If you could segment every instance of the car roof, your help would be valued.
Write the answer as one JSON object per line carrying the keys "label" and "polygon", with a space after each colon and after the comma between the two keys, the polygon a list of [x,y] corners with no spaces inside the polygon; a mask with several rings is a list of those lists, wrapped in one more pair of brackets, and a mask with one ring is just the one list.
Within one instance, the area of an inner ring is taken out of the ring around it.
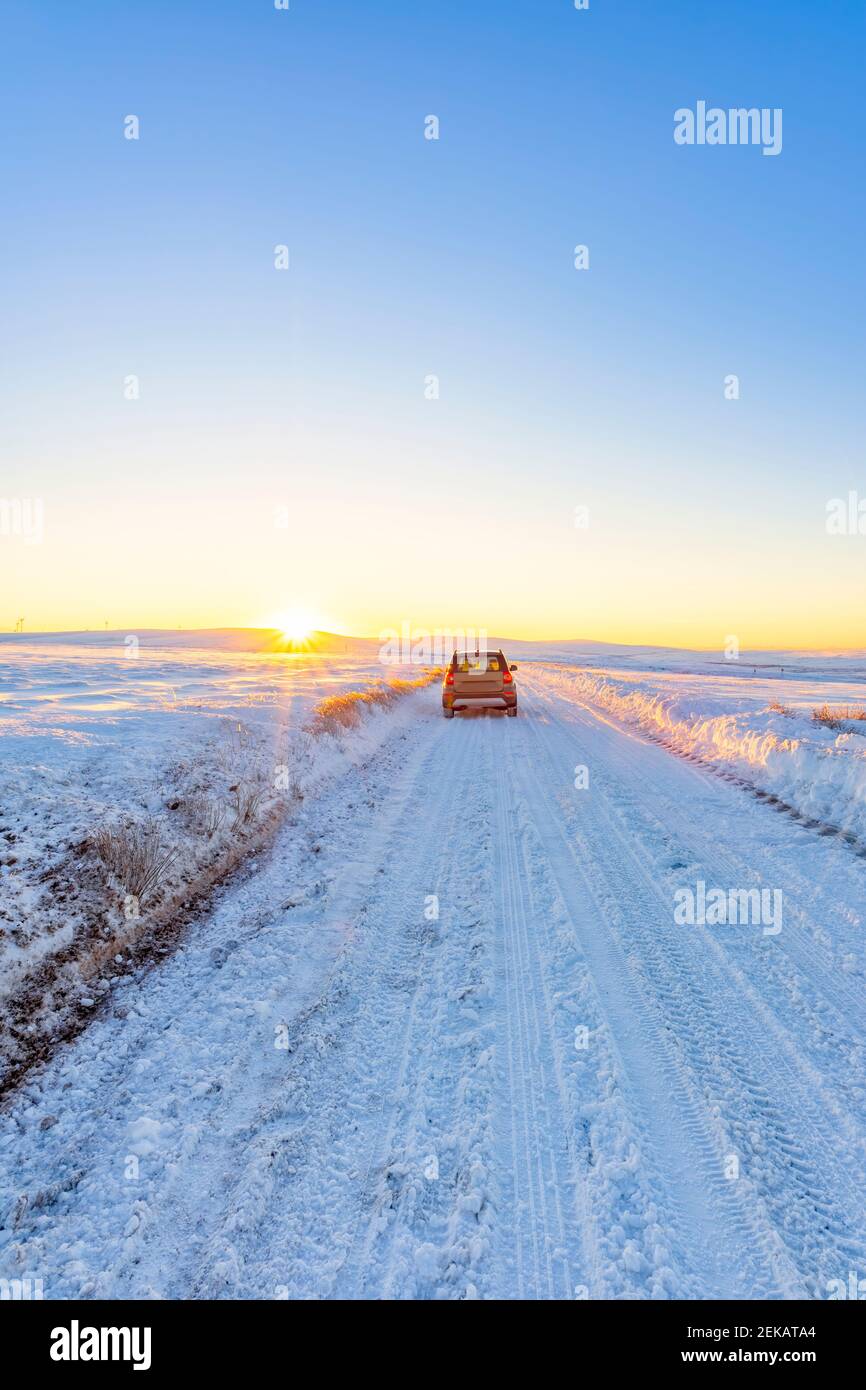
{"label": "car roof", "polygon": [[487,649],[484,651],[455,651],[453,655],[454,659],[474,659],[483,655],[484,656],[498,658],[504,655],[500,649]]}

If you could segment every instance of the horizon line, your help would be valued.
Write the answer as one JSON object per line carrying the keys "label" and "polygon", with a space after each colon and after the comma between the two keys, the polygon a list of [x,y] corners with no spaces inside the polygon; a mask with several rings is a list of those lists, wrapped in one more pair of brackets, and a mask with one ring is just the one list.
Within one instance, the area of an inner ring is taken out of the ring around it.
{"label": "horizon line", "polygon": [[[676,646],[659,642],[630,642],[614,641],[604,638],[568,637],[522,637],[515,634],[493,634],[499,640],[541,645],[583,644],[628,649],[644,649],[701,654],[724,653],[724,646]],[[130,628],[36,628],[29,631],[0,630],[0,640],[10,638],[25,642],[28,638],[128,635]],[[236,625],[193,627],[133,627],[132,632],[173,635],[177,633],[194,635],[227,633],[243,633],[282,634],[278,626]],[[740,648],[741,653],[753,652],[842,655],[866,653],[866,646],[848,647],[830,644],[798,647],[757,646]],[[316,637],[335,638],[346,641],[381,642],[381,637],[323,629],[311,629],[306,641],[312,643]],[[461,630],[442,628],[441,633],[455,633]],[[409,640],[422,640],[420,635]],[[735,659],[727,658],[730,665]]]}

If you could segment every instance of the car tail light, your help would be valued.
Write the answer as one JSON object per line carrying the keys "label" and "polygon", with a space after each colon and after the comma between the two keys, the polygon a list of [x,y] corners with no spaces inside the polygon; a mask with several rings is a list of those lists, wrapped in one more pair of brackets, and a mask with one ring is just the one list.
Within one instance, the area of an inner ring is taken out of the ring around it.
{"label": "car tail light", "polygon": [[448,669],[445,676],[445,682],[444,682],[446,686],[453,686],[454,682],[454,677],[452,669]]}
{"label": "car tail light", "polygon": [[506,668],[503,673],[503,683],[506,684],[513,683],[513,678],[511,672]]}

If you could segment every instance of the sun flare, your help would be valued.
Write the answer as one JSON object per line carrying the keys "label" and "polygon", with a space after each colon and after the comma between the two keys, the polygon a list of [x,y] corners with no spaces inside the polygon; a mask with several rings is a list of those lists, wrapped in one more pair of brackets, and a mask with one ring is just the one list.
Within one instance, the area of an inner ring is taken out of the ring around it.
{"label": "sun flare", "polygon": [[294,609],[283,612],[277,616],[274,625],[279,631],[283,639],[292,645],[301,645],[307,643],[318,626],[316,619],[306,610]]}

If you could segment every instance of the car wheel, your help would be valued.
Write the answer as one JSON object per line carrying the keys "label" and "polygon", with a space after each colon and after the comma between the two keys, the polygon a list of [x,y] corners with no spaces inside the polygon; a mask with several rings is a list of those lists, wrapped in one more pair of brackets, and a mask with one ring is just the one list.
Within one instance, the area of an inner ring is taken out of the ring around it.
{"label": "car wheel", "polygon": [[506,710],[506,714],[510,717],[516,717],[517,713],[517,705],[511,707]]}
{"label": "car wheel", "polygon": [[444,709],[443,714],[446,719],[453,719],[454,715],[454,711],[450,710]]}

